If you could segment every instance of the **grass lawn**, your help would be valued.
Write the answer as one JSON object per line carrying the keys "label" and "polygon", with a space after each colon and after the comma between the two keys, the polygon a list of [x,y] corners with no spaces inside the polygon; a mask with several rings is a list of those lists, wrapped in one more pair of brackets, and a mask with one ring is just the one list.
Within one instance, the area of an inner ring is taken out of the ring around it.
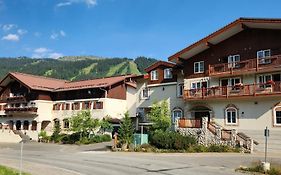
{"label": "grass lawn", "polygon": [[[0,165],[0,175],[19,175],[19,171],[11,168]],[[31,175],[27,173],[26,173],[22,173],[22,175]]]}

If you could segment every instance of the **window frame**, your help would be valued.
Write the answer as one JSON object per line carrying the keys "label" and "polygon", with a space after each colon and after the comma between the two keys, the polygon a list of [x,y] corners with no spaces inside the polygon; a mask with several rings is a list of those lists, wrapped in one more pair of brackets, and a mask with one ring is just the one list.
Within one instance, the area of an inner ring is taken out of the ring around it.
{"label": "window frame", "polygon": [[[257,57],[259,64],[270,64],[271,62],[271,60],[270,59],[266,59],[266,58],[271,57],[271,49],[263,49],[265,50],[261,50],[257,51]],[[270,53],[268,54],[270,55],[266,55],[266,52]],[[258,53],[262,53],[261,57],[260,54]]]}
{"label": "window frame", "polygon": [[[273,109],[273,126],[276,126],[281,127],[281,122],[279,123],[277,123],[277,118],[276,111],[277,113],[276,109],[279,108],[281,108],[281,107],[279,104],[277,107],[276,105]],[[280,112],[281,114],[281,110],[277,110]],[[281,119],[281,116],[280,117]]]}
{"label": "window frame", "polygon": [[176,112],[180,112],[181,114],[181,116],[176,118],[179,118],[177,119],[183,118],[183,110],[179,108],[176,108],[172,110],[172,122],[175,123],[176,122],[175,113]]}
{"label": "window frame", "polygon": [[[65,129],[69,129],[70,127],[70,123],[69,119],[63,119],[63,128]],[[68,125],[65,124],[68,123]],[[67,126],[67,127],[66,128],[66,126]]]}
{"label": "window frame", "polygon": [[151,81],[155,81],[158,80],[158,71],[157,70],[153,70],[150,72],[151,78],[150,76],[151,80]]}
{"label": "window frame", "polygon": [[[177,97],[183,97],[184,91],[184,83],[178,83],[177,86]],[[181,87],[182,87],[182,88],[181,89]]]}
{"label": "window frame", "polygon": [[[225,124],[228,125],[238,125],[238,109],[232,106],[228,107],[225,109]],[[235,124],[233,121],[233,115],[232,117],[233,113],[232,112],[234,111],[227,111],[229,110],[234,110],[235,112]],[[231,112],[231,116],[230,120],[232,121],[228,122],[228,112]]]}
{"label": "window frame", "polygon": [[[146,100],[150,98],[150,89],[148,87],[144,87],[143,89],[142,87],[141,94],[141,99],[142,99]],[[147,96],[144,96],[144,90],[147,90]]]}
{"label": "window frame", "polygon": [[[173,68],[165,68],[164,71],[164,79],[172,79],[173,78],[172,69]],[[169,74],[165,71],[171,72]],[[167,76],[170,75],[170,77]]]}
{"label": "window frame", "polygon": [[[239,67],[239,63],[241,60],[240,54],[235,54],[237,55],[229,55],[228,58],[228,68],[238,68]],[[235,59],[235,58],[239,58],[237,62]]]}
{"label": "window frame", "polygon": [[[199,62],[194,62],[194,74],[204,73],[204,61],[197,61]],[[198,65],[198,71],[196,71],[196,65]],[[201,71],[201,67],[202,65],[202,69]]]}

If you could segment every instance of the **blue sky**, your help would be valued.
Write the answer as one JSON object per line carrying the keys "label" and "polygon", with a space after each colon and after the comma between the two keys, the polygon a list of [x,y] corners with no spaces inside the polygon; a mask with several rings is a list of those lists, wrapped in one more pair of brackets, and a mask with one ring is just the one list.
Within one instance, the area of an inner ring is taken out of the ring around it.
{"label": "blue sky", "polygon": [[37,57],[51,57],[56,58],[60,56],[87,55],[92,55],[106,57],[125,57],[134,58],[138,56],[143,56],[152,57],[165,60],[171,55],[225,25],[240,17],[258,17],[281,18],[280,8],[281,6],[281,1],[277,0],[198,0],[194,1],[190,0],[0,0],[0,57],[16,57],[20,56]]}

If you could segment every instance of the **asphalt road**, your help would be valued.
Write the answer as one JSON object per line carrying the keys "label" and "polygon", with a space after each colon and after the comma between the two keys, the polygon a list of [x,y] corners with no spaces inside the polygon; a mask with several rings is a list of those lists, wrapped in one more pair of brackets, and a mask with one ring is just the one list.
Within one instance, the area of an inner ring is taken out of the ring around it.
{"label": "asphalt road", "polygon": [[[168,175],[185,175],[189,174],[194,175],[215,175],[240,174],[233,170],[241,165],[248,165],[255,161],[263,160],[262,154],[252,154],[226,153],[182,154],[165,154],[143,153],[128,153],[120,152],[116,153],[105,151],[97,151],[104,147],[104,144],[81,146],[59,145],[51,144],[29,143],[24,145],[24,159],[23,167],[24,171],[32,173],[32,175],[79,175],[132,175],[136,174],[143,175],[157,175],[161,174]],[[0,164],[7,165],[15,168],[19,168],[20,144],[0,144]],[[270,155],[269,161],[276,162],[281,163],[281,154]]]}

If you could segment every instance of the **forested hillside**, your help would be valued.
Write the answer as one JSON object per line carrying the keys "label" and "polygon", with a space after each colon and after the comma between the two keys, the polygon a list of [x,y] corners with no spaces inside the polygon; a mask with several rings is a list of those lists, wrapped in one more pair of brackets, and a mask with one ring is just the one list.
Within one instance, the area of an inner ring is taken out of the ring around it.
{"label": "forested hillside", "polygon": [[13,58],[0,58],[0,78],[2,79],[8,72],[12,72],[14,71],[39,75],[69,80],[78,80],[96,78],[111,76],[129,74],[139,74],[144,73],[144,68],[145,68],[157,61],[156,59],[143,57],[139,57],[135,59],[123,58],[105,58],[89,56],[76,56],[70,57],[64,57],[57,59],[34,59],[25,57]]}

